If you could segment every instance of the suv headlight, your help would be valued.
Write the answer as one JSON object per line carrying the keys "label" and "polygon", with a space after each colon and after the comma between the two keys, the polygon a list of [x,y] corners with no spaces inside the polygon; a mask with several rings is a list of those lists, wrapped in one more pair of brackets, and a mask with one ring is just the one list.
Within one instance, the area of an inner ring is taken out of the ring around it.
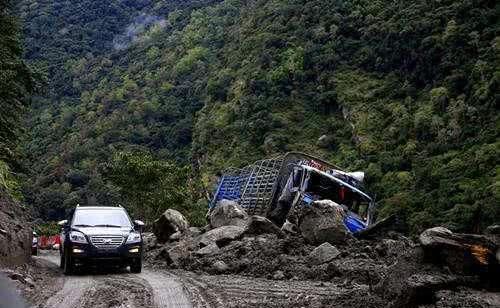
{"label": "suv headlight", "polygon": [[131,232],[127,238],[126,244],[127,243],[128,244],[133,243],[137,243],[141,242],[141,237],[140,233],[132,232],[132,234]]}
{"label": "suv headlight", "polygon": [[85,244],[88,243],[86,238],[83,233],[75,231],[71,231],[69,237],[70,237],[70,241],[77,243],[81,243]]}

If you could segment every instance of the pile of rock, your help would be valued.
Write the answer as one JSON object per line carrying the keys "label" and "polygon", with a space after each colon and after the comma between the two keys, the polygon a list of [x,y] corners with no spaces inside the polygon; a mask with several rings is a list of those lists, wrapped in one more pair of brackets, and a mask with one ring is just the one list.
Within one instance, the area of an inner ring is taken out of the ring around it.
{"label": "pile of rock", "polygon": [[418,305],[433,301],[435,294],[459,287],[469,289],[483,284],[477,282],[485,279],[490,282],[495,279],[491,272],[498,276],[499,247],[494,234],[487,236],[455,234],[444,228],[429,229],[420,235],[420,243],[416,243],[398,233],[390,232],[374,240],[356,239],[339,226],[340,221],[334,204],[317,203],[300,214],[295,225],[279,228],[265,217],[249,216],[235,202],[223,201],[209,216],[209,225],[202,229],[190,228],[180,213],[169,209],[154,225],[155,236],[146,236],[147,257],[151,264],[160,266],[166,264],[171,268],[180,268],[212,274],[237,274],[279,280],[317,280],[333,282],[343,285],[355,284],[368,286],[390,306]]}

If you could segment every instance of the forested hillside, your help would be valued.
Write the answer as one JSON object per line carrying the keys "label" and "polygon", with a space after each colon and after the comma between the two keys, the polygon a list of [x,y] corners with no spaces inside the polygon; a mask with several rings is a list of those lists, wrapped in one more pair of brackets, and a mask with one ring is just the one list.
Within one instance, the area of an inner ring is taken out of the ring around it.
{"label": "forested hillside", "polygon": [[38,70],[45,72],[46,92],[35,99],[33,111],[28,121],[29,136],[24,148],[30,173],[24,194],[45,219],[58,219],[66,208],[77,204],[105,204],[121,202],[143,215],[151,217],[169,205],[178,208],[201,225],[205,203],[203,186],[210,187],[211,174],[229,166],[242,166],[253,160],[283,152],[297,150],[320,156],[348,169],[367,171],[368,189],[376,195],[382,217],[396,211],[405,216],[412,232],[440,223],[458,231],[470,231],[500,220],[500,170],[498,166],[500,154],[498,106],[500,81],[500,4],[493,0],[463,1],[375,1],[369,0],[327,1],[283,0],[227,1],[103,1],[23,0],[19,8],[24,24],[26,59]]}
{"label": "forested hillside", "polygon": [[[22,59],[21,29],[16,16],[14,1],[0,1],[0,266],[23,263],[29,260],[29,254],[32,241],[32,227],[28,221],[27,208],[22,206],[19,201],[22,200],[20,179],[18,175],[21,171],[21,152],[19,148],[20,139],[23,133],[22,120],[28,105],[29,95],[34,89],[31,71]],[[2,302],[8,301],[3,293],[1,298]],[[0,288],[5,289],[3,283]]]}
{"label": "forested hillside", "polygon": [[20,38],[20,31],[13,7],[13,2],[9,1],[2,1],[0,4],[0,40],[3,44],[0,44],[0,197],[5,197],[5,194],[13,195],[20,198],[19,185],[13,173],[19,168],[19,155],[18,146],[22,125],[20,124],[27,102],[27,96],[33,88],[30,70],[26,66],[22,59],[22,52]]}

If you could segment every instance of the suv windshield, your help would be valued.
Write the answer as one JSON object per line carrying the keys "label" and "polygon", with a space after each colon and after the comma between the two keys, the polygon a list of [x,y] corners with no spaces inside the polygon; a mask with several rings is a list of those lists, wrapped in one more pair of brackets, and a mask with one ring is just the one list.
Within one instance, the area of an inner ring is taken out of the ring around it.
{"label": "suv windshield", "polygon": [[79,210],[75,211],[73,222],[73,226],[88,227],[100,226],[105,227],[131,227],[130,221],[128,217],[124,211],[120,209],[105,210],[101,209],[87,209],[85,210]]}

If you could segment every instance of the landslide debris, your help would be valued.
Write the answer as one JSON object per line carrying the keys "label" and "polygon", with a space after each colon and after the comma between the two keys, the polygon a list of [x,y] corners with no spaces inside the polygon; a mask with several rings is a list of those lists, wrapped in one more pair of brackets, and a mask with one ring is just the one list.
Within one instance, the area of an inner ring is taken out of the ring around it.
{"label": "landslide debris", "polygon": [[25,208],[17,202],[15,201],[0,189],[0,266],[16,265],[25,263],[29,261],[31,254],[32,230],[31,225],[27,223],[29,220],[29,216]]}
{"label": "landslide debris", "polygon": [[[206,227],[201,234],[184,231],[178,240],[160,243],[154,239],[154,235],[147,235],[146,261],[153,266],[185,270],[214,275],[226,274],[246,276],[278,281],[314,281],[332,284],[340,288],[340,295],[335,299],[352,307],[365,307],[368,302],[378,304],[373,307],[385,306],[389,307],[437,305],[435,307],[456,307],[463,300],[471,301],[477,307],[489,307],[490,303],[500,299],[493,291],[498,291],[498,287],[490,276],[475,272],[456,271],[445,263],[428,258],[427,246],[395,232],[387,232],[374,239],[359,239],[349,236],[343,241],[317,243],[316,239],[322,238],[323,234],[316,234],[312,242],[299,233],[293,234],[276,230],[268,225],[265,217],[248,217],[244,226],[226,225],[211,229]],[[352,289],[366,290],[360,300],[352,300]],[[498,261],[491,262],[491,270],[498,270]],[[328,306],[328,300],[324,299],[317,306]],[[491,249],[497,252],[499,245],[492,242]],[[489,295],[483,298],[476,295],[482,292]],[[449,297],[445,302],[440,295]],[[332,228],[322,228],[331,233]],[[456,239],[462,236],[454,235]]]}

